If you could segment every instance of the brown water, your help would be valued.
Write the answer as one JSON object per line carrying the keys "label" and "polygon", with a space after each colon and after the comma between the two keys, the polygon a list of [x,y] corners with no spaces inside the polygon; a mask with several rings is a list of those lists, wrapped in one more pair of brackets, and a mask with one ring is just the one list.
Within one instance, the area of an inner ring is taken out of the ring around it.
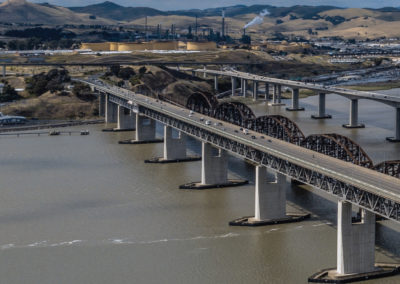
{"label": "brown water", "polygon": [[[132,137],[134,133],[101,133],[102,126],[90,126],[91,136],[76,136],[0,138],[0,283],[306,283],[307,277],[319,270],[336,266],[336,204],[334,199],[316,190],[287,186],[288,200],[288,211],[305,211],[313,213],[311,220],[302,223],[277,225],[257,228],[228,227],[228,221],[253,214],[254,191],[252,183],[244,187],[199,191],[178,190],[180,184],[200,179],[200,162],[165,165],[144,164],[142,160],[162,154],[162,145],[118,145],[116,141]],[[388,144],[383,138],[391,135],[391,126],[394,122],[389,109],[381,105],[360,105],[360,121],[367,124],[367,129],[355,130],[341,129],[340,124],[347,122],[348,104],[340,111],[341,101],[328,97],[328,111],[335,116],[334,120],[318,121],[307,119],[312,112],[284,113],[298,117],[299,125],[306,134],[318,132],[337,132],[355,137],[375,161],[400,158],[399,144]],[[400,262],[400,225],[385,220],[377,225],[377,261]],[[232,156],[230,160],[230,175],[254,180],[253,167]],[[365,283],[399,283],[399,276]],[[315,108],[317,97],[302,101],[308,110]],[[258,113],[278,112],[277,108],[267,108],[261,105],[256,107]],[[199,151],[199,142],[190,140],[191,151]],[[70,129],[80,130],[82,126]]]}

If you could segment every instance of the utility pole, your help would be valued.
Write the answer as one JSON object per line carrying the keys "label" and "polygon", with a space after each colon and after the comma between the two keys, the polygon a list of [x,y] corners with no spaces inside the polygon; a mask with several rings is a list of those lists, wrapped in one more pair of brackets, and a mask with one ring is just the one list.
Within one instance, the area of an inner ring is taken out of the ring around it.
{"label": "utility pole", "polygon": [[148,43],[148,19],[146,15],[145,20],[145,32],[146,40]]}

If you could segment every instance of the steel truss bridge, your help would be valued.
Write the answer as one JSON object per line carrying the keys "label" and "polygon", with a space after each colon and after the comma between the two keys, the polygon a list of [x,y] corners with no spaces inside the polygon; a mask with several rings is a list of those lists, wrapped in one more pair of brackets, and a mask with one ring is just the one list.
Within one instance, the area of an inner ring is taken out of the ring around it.
{"label": "steel truss bridge", "polygon": [[[394,173],[399,173],[399,165],[395,162],[388,162],[378,165],[376,170],[371,169],[369,160],[365,157],[358,164],[348,160],[347,158],[342,160],[325,154],[324,151],[314,151],[319,148],[318,143],[313,143],[314,137],[303,139],[299,142],[291,143],[280,138],[276,139],[269,133],[265,139],[260,139],[262,133],[250,130],[248,136],[238,131],[240,125],[232,121],[214,117],[208,113],[209,117],[204,114],[204,119],[212,121],[211,125],[206,125],[203,120],[199,119],[199,113],[189,117],[189,110],[184,107],[164,102],[159,99],[150,98],[121,88],[105,85],[98,82],[79,80],[89,85],[99,92],[108,94],[109,100],[124,107],[164,124],[172,127],[186,134],[225,150],[235,155],[277,171],[294,179],[314,187],[353,204],[389,219],[400,222],[400,181]],[[364,155],[363,151],[351,142],[342,137],[333,134],[321,136],[328,141],[339,141],[338,143],[328,142],[336,145],[348,143],[347,149],[341,151],[326,151],[352,157]],[[242,117],[237,122],[245,124],[249,122]],[[311,147],[300,147],[302,143],[313,145]],[[218,122],[223,123],[223,126],[218,126]],[[245,107],[241,105],[239,109]]]}

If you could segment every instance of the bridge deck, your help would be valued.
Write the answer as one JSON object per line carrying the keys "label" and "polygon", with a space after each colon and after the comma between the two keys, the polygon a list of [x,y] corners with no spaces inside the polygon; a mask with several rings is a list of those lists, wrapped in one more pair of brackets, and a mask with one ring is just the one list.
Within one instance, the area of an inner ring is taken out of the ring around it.
{"label": "bridge deck", "polygon": [[400,97],[393,96],[372,92],[360,91],[341,88],[336,87],[324,86],[316,84],[300,82],[296,81],[279,79],[270,77],[266,77],[242,72],[234,71],[224,71],[201,69],[197,69],[193,71],[200,72],[205,72],[212,75],[227,76],[241,78],[248,80],[282,85],[293,88],[307,89],[322,93],[333,93],[351,98],[368,99],[382,102],[393,106],[400,107]]}
{"label": "bridge deck", "polygon": [[[400,204],[400,180],[396,178],[356,165],[330,157],[320,153],[255,132],[251,131],[246,136],[243,132],[239,131],[240,127],[235,125],[196,113],[190,117],[188,110],[178,106],[167,103],[125,90],[118,88],[111,89],[105,86],[96,86],[97,88],[128,100],[132,103],[169,115],[182,121],[244,144],[282,159],[289,161],[302,167],[316,171],[366,191],[396,202]],[[208,119],[211,123],[211,125],[204,124]],[[215,123],[223,123],[216,127]],[[205,121],[199,121],[202,116]],[[261,139],[260,136],[265,136],[265,139]],[[252,139],[253,135],[257,139]]]}

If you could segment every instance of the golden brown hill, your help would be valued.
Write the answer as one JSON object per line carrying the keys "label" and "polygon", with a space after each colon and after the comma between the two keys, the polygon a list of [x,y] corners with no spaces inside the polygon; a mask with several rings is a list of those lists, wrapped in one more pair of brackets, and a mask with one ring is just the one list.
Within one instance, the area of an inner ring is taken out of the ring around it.
{"label": "golden brown hill", "polygon": [[28,2],[24,0],[8,0],[0,5],[0,22],[22,23],[45,24],[51,25],[74,24],[111,24],[115,22],[101,18],[91,19],[89,14],[81,14],[73,12],[67,8],[45,4],[36,4]]}

